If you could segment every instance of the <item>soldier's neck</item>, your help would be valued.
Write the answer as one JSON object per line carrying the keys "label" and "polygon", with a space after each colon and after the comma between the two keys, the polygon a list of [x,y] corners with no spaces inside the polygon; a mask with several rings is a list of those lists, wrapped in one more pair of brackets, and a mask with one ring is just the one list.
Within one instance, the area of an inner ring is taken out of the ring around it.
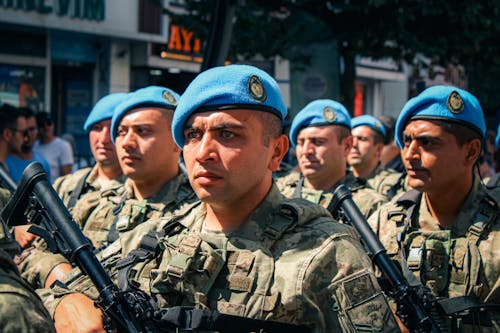
{"label": "soldier's neck", "polygon": [[117,162],[116,164],[110,165],[105,165],[99,164],[97,170],[98,174],[98,178],[100,178],[106,180],[110,180],[117,179],[122,173],[122,171],[119,164]]}
{"label": "soldier's neck", "polygon": [[362,165],[353,166],[351,169],[355,177],[360,178],[365,180],[371,177],[372,175],[375,171],[377,167],[379,162],[375,160],[375,163],[373,163]]}
{"label": "soldier's neck", "polygon": [[444,190],[433,192],[428,192],[424,193],[423,199],[426,200],[427,205],[431,214],[442,227],[448,227],[452,225],[460,212],[464,202],[473,185],[472,180],[469,182],[457,182],[454,187],[449,187]]}
{"label": "soldier's neck", "polygon": [[327,179],[321,179],[317,178],[305,177],[304,182],[305,187],[310,188],[317,190],[329,191],[330,189],[344,177],[345,173],[345,172],[339,177],[339,176],[335,177],[331,176]]}

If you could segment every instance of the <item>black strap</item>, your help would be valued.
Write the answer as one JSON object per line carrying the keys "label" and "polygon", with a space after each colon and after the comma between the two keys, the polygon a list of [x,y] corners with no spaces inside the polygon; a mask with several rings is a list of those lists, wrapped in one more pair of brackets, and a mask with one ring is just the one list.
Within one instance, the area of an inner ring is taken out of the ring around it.
{"label": "black strap", "polygon": [[403,188],[405,179],[407,175],[405,170],[398,179],[396,183],[391,186],[387,192],[386,197],[387,197],[389,201],[394,197],[401,188]]}
{"label": "black strap", "polygon": [[80,196],[82,192],[88,177],[92,171],[92,167],[83,177],[81,177],[71,193],[68,201],[67,208],[70,209],[74,207]]}
{"label": "black strap", "polygon": [[180,223],[178,222],[178,218],[174,218],[167,223],[161,231],[152,230],[142,238],[138,248],[133,250],[124,258],[117,262],[116,267],[118,270],[118,287],[123,291],[132,290],[128,279],[130,269],[135,265],[135,264],[150,258],[156,257],[159,251],[158,240],[162,238],[166,235],[172,235],[181,231],[185,227]]}
{"label": "black strap", "polygon": [[107,241],[106,239],[107,244],[111,244],[119,238],[119,234],[117,228],[118,214],[120,213],[124,206],[127,199],[127,193],[125,193],[122,197],[118,205],[114,206],[112,212],[114,216],[114,218],[107,236]]}

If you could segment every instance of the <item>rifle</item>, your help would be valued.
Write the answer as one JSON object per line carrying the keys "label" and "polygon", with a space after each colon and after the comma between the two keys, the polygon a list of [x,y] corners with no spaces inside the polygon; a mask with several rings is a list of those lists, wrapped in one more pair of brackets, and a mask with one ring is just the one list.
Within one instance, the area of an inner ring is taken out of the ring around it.
{"label": "rifle", "polygon": [[[124,292],[116,286],[95,255],[91,243],[81,230],[48,180],[47,175],[40,163],[32,162],[23,173],[19,185],[0,215],[9,226],[19,225],[24,223],[26,215],[30,215],[30,220],[33,224],[28,231],[43,238],[51,252],[62,254],[72,263],[79,267],[81,271],[89,277],[101,295],[96,303],[107,315],[106,329],[110,331],[129,332],[163,332],[179,329],[194,330],[192,329],[215,330],[221,332],[232,332],[236,326],[240,332],[264,331],[269,332],[309,332],[308,328],[303,326],[246,318],[223,314],[213,310],[204,310],[187,307],[158,308],[150,296],[139,289],[132,289]],[[6,176],[0,173],[0,179]]]}
{"label": "rifle", "polygon": [[434,319],[428,312],[430,300],[426,299],[422,300],[418,295],[416,290],[410,285],[401,272],[387,254],[386,250],[371,228],[366,219],[352,199],[351,191],[344,185],[339,185],[334,191],[332,200],[328,208],[332,215],[340,208],[341,213],[346,217],[348,224],[352,225],[356,230],[372,261],[377,267],[390,285],[391,290],[391,294],[395,299],[398,306],[397,313],[411,332],[420,333],[439,333],[445,331]]}

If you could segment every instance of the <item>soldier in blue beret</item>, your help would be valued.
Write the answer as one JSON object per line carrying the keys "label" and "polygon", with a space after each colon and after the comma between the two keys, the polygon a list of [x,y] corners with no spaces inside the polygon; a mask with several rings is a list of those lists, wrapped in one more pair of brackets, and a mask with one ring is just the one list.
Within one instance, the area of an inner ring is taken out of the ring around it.
{"label": "soldier in blue beret", "polygon": [[300,172],[293,171],[286,175],[277,179],[277,183],[282,193],[288,197],[304,198],[310,201],[328,208],[332,198],[334,189],[340,184],[344,184],[352,191],[353,199],[363,213],[367,217],[372,213],[382,204],[386,202],[385,198],[367,185],[365,179],[357,178],[346,168],[347,162],[347,157],[353,146],[353,137],[351,133],[352,122],[349,113],[341,103],[327,99],[311,101],[293,118],[289,136],[291,141],[294,146]]}
{"label": "soldier in blue beret", "polygon": [[[178,228],[171,228],[159,241],[161,245],[155,257],[131,264],[125,276],[132,282],[144,287],[163,306],[183,305],[214,309],[227,314],[273,321],[277,331],[287,332],[286,324],[305,325],[317,332],[358,332],[368,327],[385,332],[397,331],[397,325],[371,271],[370,262],[352,228],[336,222],[324,208],[301,199],[285,199],[273,183],[272,172],[276,170],[288,148],[288,138],[280,131],[286,110],[277,82],[262,70],[247,65],[232,65],[210,69],[198,75],[183,94],[174,113],[172,129],[176,143],[182,148],[190,183],[201,201],[185,211],[176,219]],[[249,331],[240,321],[234,320],[236,330]],[[126,237],[141,239],[138,228]],[[127,128],[121,121],[118,131],[119,135]],[[344,284],[353,284],[363,288],[343,288]]]}
{"label": "soldier in blue beret", "polygon": [[500,302],[500,257],[499,246],[500,236],[499,191],[487,189],[473,170],[480,155],[486,129],[483,112],[477,99],[470,92],[451,86],[433,86],[406,102],[396,123],[396,141],[402,149],[402,157],[408,176],[408,183],[413,189],[396,198],[373,215],[369,221],[388,250],[388,254],[400,261],[403,269],[414,273],[436,298],[446,298],[449,306],[460,310],[455,313],[449,313],[448,330],[456,332],[469,332],[473,331],[490,332],[498,330],[498,315],[493,312],[481,312],[477,306],[483,302],[498,306]]}
{"label": "soldier in blue beret", "polygon": [[[72,173],[57,178],[54,183],[54,187],[67,208],[71,210],[83,196],[96,196],[102,191],[121,186],[125,181],[117,156],[115,147],[111,140],[110,132],[112,115],[115,107],[126,99],[127,93],[114,93],[102,97],[94,106],[88,116],[83,128],[88,133],[91,151],[95,162],[93,166],[80,169]],[[23,241],[19,243],[26,251],[18,265],[20,271],[23,277],[35,288],[44,286],[46,281],[50,283],[57,277],[65,273],[61,267],[53,268],[61,263],[67,263],[62,256],[52,254],[41,250],[46,246],[42,240],[35,243],[36,251],[30,248],[31,242],[35,239],[35,235],[23,231],[19,228],[28,229],[24,226],[16,227],[16,238],[23,234]],[[85,210],[92,210],[94,205],[86,205]]]}
{"label": "soldier in blue beret", "polygon": [[127,93],[112,93],[101,98],[95,105],[89,114],[83,126],[84,131],[88,133],[91,152],[95,162],[94,166],[81,169],[71,174],[58,178],[54,183],[54,187],[65,204],[70,209],[74,206],[79,198],[86,193],[91,192],[99,191],[105,188],[111,188],[123,183],[125,179],[122,174],[115,148],[110,136],[111,128],[111,120],[115,107],[127,98]]}
{"label": "soldier in blue beret", "polygon": [[[100,256],[107,259],[103,263],[109,270],[110,276],[117,276],[116,262],[137,246],[143,235],[169,222],[173,215],[182,213],[186,206],[198,201],[185,175],[179,167],[180,148],[174,142],[171,130],[172,117],[180,96],[166,87],[156,86],[149,86],[130,93],[119,104],[115,106],[111,122],[111,137],[115,144],[119,163],[127,180],[123,186],[102,192],[98,198],[86,197],[82,198],[73,209],[72,213],[83,232],[92,242],[94,247],[101,250]],[[66,332],[83,332],[93,325],[102,325],[102,314],[92,303],[99,297],[90,280],[86,278],[76,269],[67,276],[76,277],[66,290],[75,292],[61,299],[59,294],[55,299],[52,308],[57,329]],[[60,264],[56,269],[68,268],[67,264]],[[53,300],[52,290],[48,289],[46,291]],[[87,208],[92,204],[92,209]]]}
{"label": "soldier in blue beret", "polygon": [[362,115],[352,119],[352,128],[351,133],[353,137],[353,145],[347,157],[347,161],[354,176],[368,183],[374,190],[387,197],[391,191],[404,177],[401,173],[383,168],[380,161],[385,139],[387,133],[385,127],[380,120],[370,115]]}

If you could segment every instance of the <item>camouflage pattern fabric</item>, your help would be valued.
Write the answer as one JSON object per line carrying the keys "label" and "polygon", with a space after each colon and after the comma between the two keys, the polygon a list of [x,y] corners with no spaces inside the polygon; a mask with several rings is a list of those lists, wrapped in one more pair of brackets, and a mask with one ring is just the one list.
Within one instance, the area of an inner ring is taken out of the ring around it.
{"label": "camouflage pattern fabric", "polygon": [[[459,214],[451,227],[442,229],[430,213],[424,197],[415,208],[411,225],[404,240],[404,246],[407,256],[408,267],[431,291],[438,298],[451,298],[461,296],[476,296],[481,300],[500,305],[500,216],[498,212],[500,190],[489,190],[476,178],[472,189],[465,201]],[[401,261],[401,253],[397,241],[397,236],[403,229],[408,212],[405,206],[405,195],[403,194],[384,206],[369,218],[369,222],[386,248],[389,256]],[[493,322],[496,327],[481,327],[481,332],[498,332],[499,326],[498,315]],[[464,324],[463,332],[474,331],[474,327],[468,327]],[[491,203],[491,207],[485,204],[485,200]]]}
{"label": "camouflage pattern fabric", "polygon": [[[203,225],[206,209],[205,203],[196,205],[186,214],[175,220],[180,226],[164,236],[158,235],[159,247],[164,250],[154,259],[137,263],[128,273],[128,279],[153,296],[160,306],[185,305],[212,308],[224,313],[252,318],[307,325],[317,332],[364,332],[367,328],[379,332],[399,332],[397,324],[371,270],[371,264],[352,228],[335,222],[324,208],[302,199],[289,200],[283,197],[275,185],[266,198],[239,229],[226,233],[206,229]],[[46,306],[53,311],[61,297],[69,292],[80,291],[92,297],[96,296],[95,290],[89,289],[88,279],[75,273],[67,282],[71,290],[58,287],[44,291]],[[114,243],[101,253],[104,265],[114,271],[112,276],[116,276],[116,258],[124,257],[121,245]],[[150,223],[148,222],[120,238],[121,244],[127,244],[126,238],[137,244],[139,228]]]}
{"label": "camouflage pattern fabric", "polygon": [[[67,206],[73,192],[77,185],[83,177],[87,177],[83,186],[81,194],[78,196],[79,198],[83,195],[89,192],[98,192],[105,189],[101,187],[103,183],[97,179],[97,166],[77,170],[73,173],[59,177],[54,182],[54,187],[64,203]],[[120,177],[114,180],[107,181],[105,188],[114,188],[124,183],[126,178],[123,174]]]}
{"label": "camouflage pattern fabric", "polygon": [[[394,196],[410,189],[407,185],[406,178],[404,174],[396,171],[392,169],[384,169],[379,165],[372,176],[367,179],[367,184],[376,191],[381,194],[385,197],[390,201]],[[392,193],[389,194],[390,190]]]}
{"label": "camouflage pattern fabric", "polygon": [[[107,239],[113,224],[116,219],[117,238],[122,233],[130,230],[149,219],[164,217],[169,217],[186,204],[198,200],[193,192],[185,175],[181,173],[162,187],[154,196],[145,200],[139,200],[135,197],[130,180],[127,180],[126,184],[116,188],[98,192],[88,193],[79,200],[72,211],[72,215],[84,233],[92,242],[96,249],[101,249],[108,245]],[[62,256],[47,252],[45,244],[36,246],[19,265],[22,275],[29,283],[38,288],[43,287],[48,276],[53,268],[59,264],[68,261]],[[121,209],[115,217],[114,210],[117,205],[121,205]]]}
{"label": "camouflage pattern fabric", "polygon": [[3,222],[0,222],[2,233],[0,237],[0,332],[6,333],[43,332],[55,332],[52,320],[49,314],[43,305],[39,297],[29,285],[24,282],[12,260],[12,254],[8,254],[14,249],[19,247],[15,241],[11,238]]}
{"label": "camouflage pattern fabric", "polygon": [[[363,181],[355,177],[351,172],[347,172],[345,176],[336,184],[331,189],[335,189],[338,185],[343,184],[351,191],[353,200],[365,217],[369,217],[374,212],[381,206],[388,201],[385,197],[378,193]],[[301,173],[293,171],[285,176],[281,177],[276,180],[276,183],[281,192],[288,198],[292,198],[301,180]],[[312,189],[302,186],[301,193],[301,197],[307,200],[320,205],[326,208],[330,202],[333,196],[332,192]]]}

